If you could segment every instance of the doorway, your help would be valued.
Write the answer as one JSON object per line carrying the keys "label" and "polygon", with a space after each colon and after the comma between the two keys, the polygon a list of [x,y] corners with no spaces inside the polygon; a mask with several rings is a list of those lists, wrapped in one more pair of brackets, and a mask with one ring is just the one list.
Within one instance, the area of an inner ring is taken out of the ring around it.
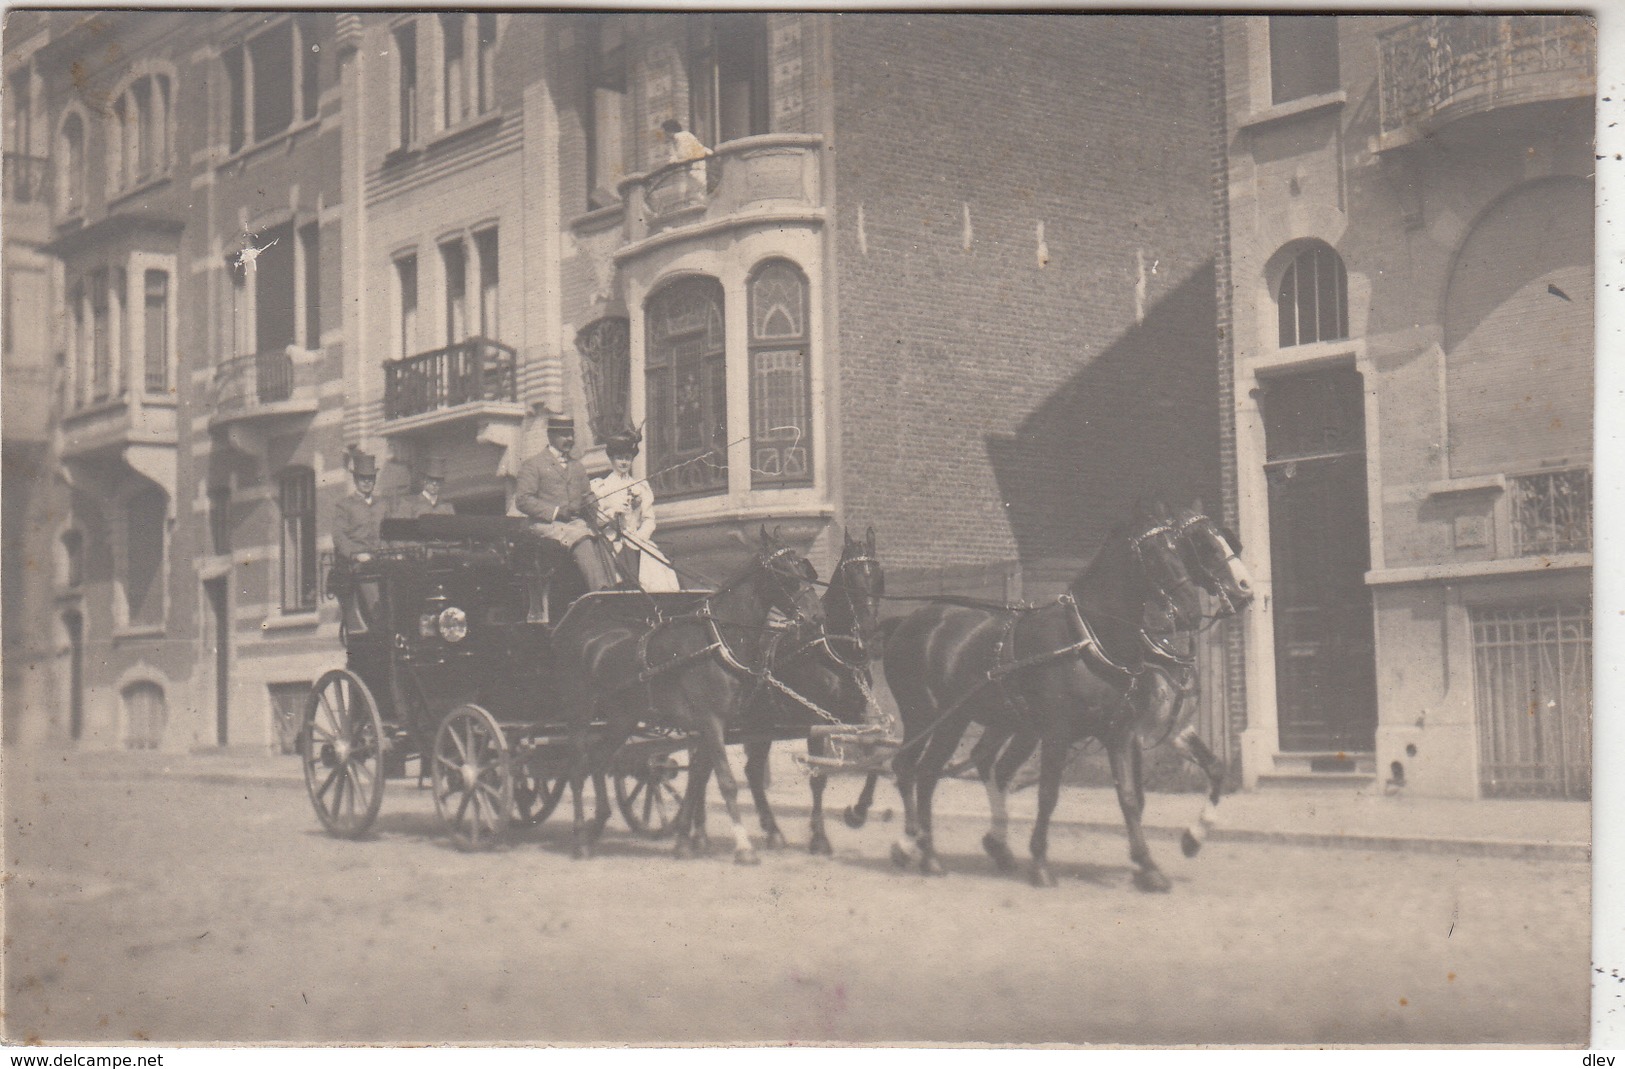
{"label": "doorway", "polygon": [[84,696],[83,685],[84,663],[83,636],[83,617],[77,611],[64,614],[63,623],[69,645],[69,734],[71,740],[78,741],[82,737],[84,722]]}
{"label": "doorway", "polygon": [[230,624],[227,582],[226,578],[205,580],[203,585],[210,612],[210,628],[215,656],[215,678],[216,742],[219,747],[227,747],[229,740],[230,643],[231,628]]}
{"label": "doorway", "polygon": [[1262,387],[1273,585],[1278,723],[1282,752],[1360,753],[1375,750],[1376,700],[1373,599],[1364,579],[1370,563],[1362,377],[1353,367],[1306,371],[1267,380]]}

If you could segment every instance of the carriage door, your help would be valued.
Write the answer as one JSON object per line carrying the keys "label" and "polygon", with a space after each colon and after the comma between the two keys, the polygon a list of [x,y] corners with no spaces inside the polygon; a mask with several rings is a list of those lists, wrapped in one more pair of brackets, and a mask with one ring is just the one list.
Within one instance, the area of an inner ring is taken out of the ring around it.
{"label": "carriage door", "polygon": [[1354,368],[1333,368],[1271,378],[1262,384],[1273,584],[1278,721],[1281,751],[1354,753],[1374,751],[1376,717],[1373,600],[1363,578],[1370,564],[1362,378]]}

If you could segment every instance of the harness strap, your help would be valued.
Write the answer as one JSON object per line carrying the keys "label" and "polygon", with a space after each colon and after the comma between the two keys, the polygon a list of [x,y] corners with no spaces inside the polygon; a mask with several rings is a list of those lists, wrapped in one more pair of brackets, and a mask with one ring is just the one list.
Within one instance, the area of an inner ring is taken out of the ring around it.
{"label": "harness strap", "polygon": [[[995,658],[1001,661],[987,671],[988,679],[997,683],[1013,673],[1041,664],[1079,654],[1090,669],[1109,683],[1124,687],[1131,685],[1139,672],[1111,659],[1105,652],[1102,643],[1079,609],[1075,598],[1069,592],[1059,596],[1058,601],[1070,609],[1069,618],[1078,640],[1068,646],[1014,660],[1014,630],[1016,618],[1012,616],[1007,623],[1005,635],[1001,638]],[[1005,662],[1001,659],[1008,648],[1012,660]]]}

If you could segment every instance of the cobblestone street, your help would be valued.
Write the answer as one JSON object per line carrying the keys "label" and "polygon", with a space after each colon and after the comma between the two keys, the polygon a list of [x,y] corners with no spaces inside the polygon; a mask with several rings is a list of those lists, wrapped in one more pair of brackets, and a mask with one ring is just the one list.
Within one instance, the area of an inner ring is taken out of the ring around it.
{"label": "cobblestone street", "polygon": [[[320,833],[301,790],[125,775],[104,759],[88,777],[81,758],[49,753],[35,769],[7,757],[7,1036],[13,1041],[369,1041],[1122,1043],[1127,1044],[1584,1043],[1587,1029],[1589,868],[1586,864],[1222,843],[1187,861],[1166,838],[1151,843],[1175,886],[1165,897],[1133,891],[1122,836],[1062,830],[1052,840],[1060,888],[1042,892],[995,872],[976,847],[983,828],[962,819],[940,829],[951,876],[936,880],[894,870],[886,855],[897,824],[831,828],[837,856],[814,859],[795,847],[742,870],[723,849],[706,860],[675,862],[667,844],[634,840],[616,818],[595,861],[568,860],[568,823],[559,817],[504,852],[457,853],[441,834],[428,794],[391,783],[373,840],[341,843]],[[851,785],[836,783],[831,798],[844,804]]]}

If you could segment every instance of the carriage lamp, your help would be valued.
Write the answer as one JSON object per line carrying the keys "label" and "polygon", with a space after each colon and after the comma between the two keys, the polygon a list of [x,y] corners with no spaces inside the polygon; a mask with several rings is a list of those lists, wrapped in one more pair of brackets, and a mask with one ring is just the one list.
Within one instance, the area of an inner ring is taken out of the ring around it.
{"label": "carriage lamp", "polygon": [[437,619],[439,632],[446,641],[454,643],[463,640],[468,633],[467,616],[463,609],[452,606],[441,611]]}

